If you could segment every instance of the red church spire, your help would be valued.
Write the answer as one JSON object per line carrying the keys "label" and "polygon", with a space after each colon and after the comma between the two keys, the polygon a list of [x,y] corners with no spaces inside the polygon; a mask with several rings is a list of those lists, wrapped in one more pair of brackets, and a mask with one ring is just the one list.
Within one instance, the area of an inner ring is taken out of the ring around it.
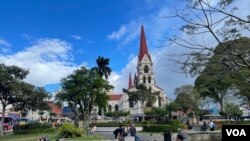
{"label": "red church spire", "polygon": [[141,26],[141,31],[140,44],[140,48],[139,55],[138,58],[140,63],[142,59],[145,54],[147,55],[147,56],[150,60],[151,62],[151,58],[149,52],[148,54],[147,42],[146,44],[146,39],[143,26]]}
{"label": "red church spire", "polygon": [[129,73],[129,80],[128,89],[132,88],[133,84],[132,85],[131,73]]}

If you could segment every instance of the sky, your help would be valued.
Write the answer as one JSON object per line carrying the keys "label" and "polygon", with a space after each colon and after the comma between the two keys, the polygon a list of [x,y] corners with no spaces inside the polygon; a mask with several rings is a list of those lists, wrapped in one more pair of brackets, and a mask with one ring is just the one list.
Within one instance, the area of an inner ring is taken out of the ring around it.
{"label": "sky", "polygon": [[[148,46],[153,62],[153,68],[156,84],[165,90],[166,96],[171,99],[175,98],[174,93],[175,88],[185,84],[193,84],[194,78],[179,72],[178,66],[169,60],[168,55],[183,51],[183,48],[176,48],[168,46],[164,46],[166,38],[179,33],[175,31],[177,25],[183,24],[180,21],[161,17],[168,15],[172,7],[184,5],[181,0],[118,0],[120,1],[112,0],[69,0],[21,0],[2,0],[0,3],[0,63],[4,63],[8,65],[15,65],[29,70],[30,72],[25,81],[34,85],[45,87],[49,92],[53,93],[60,88],[60,80],[70,74],[76,69],[83,65],[89,68],[96,66],[96,59],[99,55],[110,59],[110,66],[113,71],[109,79],[110,83],[115,86],[113,93],[118,94],[122,94],[122,88],[128,88],[128,76],[130,71],[133,76],[136,71],[137,57],[139,50],[139,41],[141,24],[144,26]],[[241,1],[238,6],[248,9],[247,4]],[[250,13],[248,11],[243,12]]]}

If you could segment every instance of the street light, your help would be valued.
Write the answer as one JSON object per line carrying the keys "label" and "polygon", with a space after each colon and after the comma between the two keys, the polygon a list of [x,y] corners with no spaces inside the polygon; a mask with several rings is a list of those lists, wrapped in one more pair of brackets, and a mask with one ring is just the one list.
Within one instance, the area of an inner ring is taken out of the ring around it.
{"label": "street light", "polygon": [[87,92],[87,136],[89,136],[89,100],[90,94],[91,93]]}

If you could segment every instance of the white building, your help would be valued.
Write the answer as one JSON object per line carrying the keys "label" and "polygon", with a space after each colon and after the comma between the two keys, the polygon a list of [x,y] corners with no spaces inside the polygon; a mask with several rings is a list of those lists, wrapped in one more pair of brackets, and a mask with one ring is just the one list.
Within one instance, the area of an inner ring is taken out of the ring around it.
{"label": "white building", "polygon": [[117,94],[110,94],[110,99],[108,103],[108,107],[107,111],[113,111],[117,110],[124,111],[130,111],[130,114],[134,116],[142,117],[144,115],[144,111],[145,109],[143,111],[142,107],[145,107],[150,110],[150,107],[163,107],[168,103],[168,100],[165,94],[164,95],[164,90],[157,86],[155,81],[153,69],[153,63],[149,52],[147,46],[146,39],[143,26],[141,28],[140,44],[140,48],[138,56],[137,73],[138,74],[135,74],[133,82],[132,83],[131,72],[129,75],[128,86],[128,90],[130,91],[134,91],[136,90],[135,85],[138,84],[144,84],[147,88],[151,87],[152,92],[160,92],[160,94],[156,96],[156,101],[150,106],[146,103],[148,102],[143,103],[145,105],[144,106],[139,102],[136,104],[133,103],[128,101],[128,95],[125,93],[119,95]]}

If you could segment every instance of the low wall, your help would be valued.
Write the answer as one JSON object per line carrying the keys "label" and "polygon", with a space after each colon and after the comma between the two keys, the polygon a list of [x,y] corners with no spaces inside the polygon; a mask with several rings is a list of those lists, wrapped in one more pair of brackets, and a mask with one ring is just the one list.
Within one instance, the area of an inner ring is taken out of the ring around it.
{"label": "low wall", "polygon": [[192,132],[188,133],[188,137],[190,138],[190,141],[221,141],[222,139],[221,135],[221,131],[209,131],[203,132],[200,131],[196,132]]}

